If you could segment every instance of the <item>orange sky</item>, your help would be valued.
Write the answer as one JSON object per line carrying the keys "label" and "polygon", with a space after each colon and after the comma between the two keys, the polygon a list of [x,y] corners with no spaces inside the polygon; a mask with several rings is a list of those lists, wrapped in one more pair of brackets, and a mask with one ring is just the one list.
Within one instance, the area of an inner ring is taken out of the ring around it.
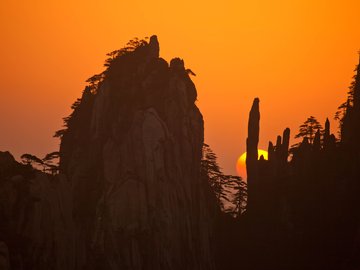
{"label": "orange sky", "polygon": [[235,173],[235,163],[239,155],[244,152],[248,112],[254,97],[259,97],[261,101],[261,138],[260,147],[266,149],[269,138],[273,140],[287,125],[293,132],[308,116],[313,115],[323,122],[327,116],[332,118],[337,107],[345,98],[358,57],[357,52],[360,47],[360,0],[296,0],[176,1],[160,0],[144,1],[86,0],[72,1],[2,0],[0,6],[0,70],[0,125],[0,150],[9,150],[17,156],[27,152],[42,156],[46,153],[57,149],[58,141],[52,138],[54,131],[61,128],[62,118],[70,113],[70,105],[81,93],[87,78],[101,71],[106,53],[122,47],[129,39],[157,34],[160,42],[161,56],[169,61],[172,57],[179,56],[185,60],[185,64],[198,75],[194,78],[198,91],[198,104],[205,118],[205,138],[218,155],[220,163],[227,173]]}

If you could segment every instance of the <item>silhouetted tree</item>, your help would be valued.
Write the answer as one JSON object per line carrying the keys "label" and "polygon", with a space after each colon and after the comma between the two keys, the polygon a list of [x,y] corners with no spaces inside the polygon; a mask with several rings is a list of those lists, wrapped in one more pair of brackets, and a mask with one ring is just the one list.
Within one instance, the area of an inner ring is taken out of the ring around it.
{"label": "silhouetted tree", "polygon": [[[339,133],[341,140],[343,136],[344,121],[345,122],[348,117],[349,119],[352,110],[354,106],[355,92],[356,87],[360,84],[359,80],[360,78],[360,64],[357,64],[355,68],[355,73],[353,77],[353,79],[348,89],[346,101],[341,104],[335,114],[334,119],[339,121]],[[360,52],[359,55],[360,57]]]}
{"label": "silhouetted tree", "polygon": [[340,137],[341,139],[342,135],[342,131],[345,119],[347,114],[350,113],[351,109],[353,108],[354,96],[354,91],[356,80],[355,82],[356,75],[354,75],[354,79],[351,84],[349,88],[349,90],[347,94],[347,98],[346,101],[341,104],[335,114],[334,119],[335,120],[339,121],[339,129],[338,134]]}
{"label": "silhouetted tree", "polygon": [[[49,153],[42,159],[44,167],[46,168],[44,169],[52,174],[56,174],[58,172],[59,168],[59,161],[60,153],[57,151]],[[56,159],[56,164],[55,162]]]}
{"label": "silhouetted tree", "polygon": [[56,133],[52,136],[55,137],[62,138],[66,134],[68,129],[71,125],[80,127],[83,122],[85,121],[81,121],[82,117],[85,115],[80,112],[85,108],[89,109],[87,105],[90,104],[93,100],[96,93],[96,89],[95,88],[90,86],[86,86],[83,92],[82,97],[77,99],[71,106],[71,109],[74,111],[68,116],[63,118],[63,128],[55,132]]}
{"label": "silhouetted tree", "polygon": [[196,75],[191,69],[186,69],[186,73],[193,76],[197,76]]}
{"label": "silhouetted tree", "polygon": [[88,86],[92,94],[96,94],[100,83],[102,82],[105,77],[104,71],[103,73],[97,74],[93,76],[86,80],[87,84],[88,82],[89,84]]}
{"label": "silhouetted tree", "polygon": [[217,162],[217,156],[209,146],[210,145],[204,144],[203,147],[203,157],[201,163],[202,168],[201,166],[202,171],[207,177],[210,185],[215,194],[218,203],[223,210],[223,204],[221,199],[224,197],[223,186],[223,174]]}
{"label": "silhouetted tree", "polygon": [[54,160],[59,158],[59,152],[52,152],[48,154],[42,159],[38,158],[37,156],[33,155],[27,153],[22,155],[21,158],[23,164],[30,165],[34,168],[38,168],[38,165],[42,167],[43,172],[48,172],[52,174],[54,174],[58,171],[59,167],[58,162],[54,164]]}
{"label": "silhouetted tree", "polygon": [[295,135],[295,138],[307,138],[311,144],[313,142],[315,135],[318,130],[322,130],[322,126],[321,125],[314,116],[310,116],[299,128],[299,133]]}
{"label": "silhouetted tree", "polygon": [[247,191],[247,187],[246,182],[243,181],[241,177],[237,176],[227,175],[226,178],[225,186],[229,193],[230,198],[229,201],[233,206],[234,207],[230,207],[225,211],[235,217],[239,215],[245,211],[246,207]]}
{"label": "silhouetted tree", "polygon": [[20,157],[22,161],[22,163],[27,164],[25,165],[30,165],[34,167],[35,165],[40,166],[38,165],[42,166],[43,165],[43,161],[39,158],[37,156],[26,153],[27,154],[24,154]]}
{"label": "silhouetted tree", "polygon": [[49,162],[52,163],[54,159],[59,158],[59,152],[57,151],[49,153],[44,157],[43,161],[45,162]]}
{"label": "silhouetted tree", "polygon": [[144,39],[140,39],[136,37],[128,42],[125,47],[122,48],[118,50],[113,51],[107,54],[106,55],[110,58],[107,58],[104,65],[105,67],[109,67],[113,61],[117,58],[127,54],[142,46],[144,46],[149,43]]}
{"label": "silhouetted tree", "polygon": [[55,138],[61,138],[66,132],[67,128],[65,128],[63,129],[57,130],[53,136]]}
{"label": "silhouetted tree", "polygon": [[[247,192],[246,187],[246,183],[242,181],[242,178],[238,176],[226,175],[223,173],[221,168],[218,164],[216,155],[210,147],[206,143],[203,146],[203,156],[201,164],[202,173],[205,174],[214,193],[216,197],[219,207],[224,211],[231,214],[231,215],[236,216],[240,213],[240,214],[245,210]],[[225,203],[230,204],[225,207]]]}
{"label": "silhouetted tree", "polygon": [[76,120],[79,114],[79,108],[83,102],[84,96],[87,97],[96,95],[99,89],[101,83],[105,77],[108,70],[113,61],[136,50],[136,49],[144,46],[149,43],[145,40],[149,38],[145,36],[145,39],[134,38],[127,43],[126,46],[118,50],[115,50],[105,55],[109,56],[105,61],[104,67],[105,65],[106,69],[102,73],[94,75],[86,80],[88,84],[84,89],[82,97],[77,99],[71,106],[73,112],[68,116],[63,118],[63,128],[55,132],[54,137],[58,138],[62,138],[66,133],[70,124],[78,122]]}

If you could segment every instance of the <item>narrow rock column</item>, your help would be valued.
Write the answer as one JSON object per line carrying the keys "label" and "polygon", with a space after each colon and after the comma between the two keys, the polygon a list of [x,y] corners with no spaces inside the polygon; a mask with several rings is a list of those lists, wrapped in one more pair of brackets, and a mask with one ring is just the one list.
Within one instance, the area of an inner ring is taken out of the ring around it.
{"label": "narrow rock column", "polygon": [[290,129],[288,128],[286,128],[283,132],[282,153],[282,162],[286,163],[287,161],[289,149],[290,139]]}
{"label": "narrow rock column", "polygon": [[330,139],[330,123],[328,118],[327,118],[325,123],[325,127],[323,139],[323,143],[324,149],[327,149],[329,145]]}
{"label": "narrow rock column", "polygon": [[246,164],[247,172],[248,194],[247,211],[251,211],[254,206],[254,202],[256,202],[256,189],[258,181],[258,162],[257,164],[258,156],[259,129],[260,120],[259,103],[259,99],[255,98],[249,115],[248,128],[247,149]]}

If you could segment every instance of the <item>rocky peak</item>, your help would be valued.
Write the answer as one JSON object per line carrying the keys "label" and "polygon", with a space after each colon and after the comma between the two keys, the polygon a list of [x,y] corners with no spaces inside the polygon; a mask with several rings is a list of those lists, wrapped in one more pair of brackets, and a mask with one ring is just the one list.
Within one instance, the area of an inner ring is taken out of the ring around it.
{"label": "rocky peak", "polygon": [[14,158],[11,154],[10,152],[6,151],[4,152],[0,151],[0,166],[4,166],[5,164],[5,166],[10,164],[15,163],[15,159]]}
{"label": "rocky peak", "polygon": [[180,71],[185,71],[184,62],[182,59],[178,58],[173,58],[170,62],[170,68],[175,71],[182,72]]}
{"label": "rocky peak", "polygon": [[158,58],[159,56],[159,43],[156,35],[152,35],[150,38],[149,45],[148,44],[149,48],[149,55],[154,58]]}
{"label": "rocky peak", "polygon": [[90,262],[91,251],[101,255],[103,265],[108,265],[112,269],[212,269],[212,261],[208,243],[210,235],[210,223],[206,225],[211,215],[205,195],[206,185],[200,177],[200,168],[204,131],[202,115],[195,104],[196,96],[196,88],[184,69],[184,62],[178,58],[173,59],[169,65],[159,57],[159,45],[156,36],[152,36],[149,43],[113,60],[93,96],[85,103],[81,102],[78,108],[82,110],[77,128],[70,127],[62,139],[61,147],[62,169],[74,186],[74,214],[77,228],[83,231],[84,236],[81,245],[87,248],[81,252],[90,252],[78,265],[85,265]]}

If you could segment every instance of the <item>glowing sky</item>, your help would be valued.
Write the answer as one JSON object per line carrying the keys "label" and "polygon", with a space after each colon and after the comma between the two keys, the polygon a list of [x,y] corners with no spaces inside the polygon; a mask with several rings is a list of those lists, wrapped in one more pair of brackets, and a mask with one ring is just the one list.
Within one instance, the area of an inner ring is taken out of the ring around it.
{"label": "glowing sky", "polygon": [[61,128],[62,118],[70,113],[70,105],[80,94],[87,78],[101,71],[106,53],[121,47],[131,38],[157,34],[160,42],[162,57],[169,61],[173,57],[179,56],[185,60],[185,64],[198,75],[194,78],[198,91],[198,105],[205,117],[205,140],[218,155],[226,173],[235,173],[236,160],[245,150],[246,129],[248,113],[254,96],[260,98],[261,114],[261,132],[260,147],[266,149],[268,140],[273,140],[288,126],[293,132],[308,116],[314,115],[323,123],[327,115],[332,118],[337,106],[344,100],[358,58],[357,52],[360,47],[360,0],[333,1],[329,0],[290,0],[182,1],[155,0],[149,1],[82,0],[76,1],[2,0],[0,6],[0,31],[1,35],[0,52],[0,125],[0,150],[9,150],[17,156],[27,151],[40,156],[57,149],[58,141],[52,138],[54,131]]}

